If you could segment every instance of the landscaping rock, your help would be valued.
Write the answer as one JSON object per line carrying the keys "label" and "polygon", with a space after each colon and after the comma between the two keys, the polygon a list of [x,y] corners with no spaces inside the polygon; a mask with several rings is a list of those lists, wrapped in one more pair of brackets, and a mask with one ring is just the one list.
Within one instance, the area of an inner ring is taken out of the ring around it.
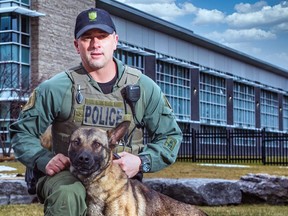
{"label": "landscaping rock", "polygon": [[36,196],[33,196],[29,194],[28,195],[26,183],[24,179],[25,178],[14,178],[12,179],[0,179],[0,205],[15,204],[29,204],[38,201]]}
{"label": "landscaping rock", "polygon": [[[148,179],[143,179],[144,183],[153,189],[182,202],[188,203],[196,205],[217,206],[221,205],[254,204],[263,203],[267,204],[278,205],[288,204],[288,178],[281,176],[274,176],[266,174],[248,174],[248,175],[241,177],[239,181],[218,179],[166,179],[162,178]],[[28,194],[25,179],[18,176],[18,178],[0,179],[0,205],[15,204],[29,204],[38,201],[37,197]]]}
{"label": "landscaping rock", "polygon": [[240,188],[242,192],[242,203],[263,203],[277,205],[284,204],[288,204],[288,178],[283,176],[276,176],[265,174],[248,174],[245,176],[241,177],[239,182]]}
{"label": "landscaping rock", "polygon": [[237,181],[217,179],[144,179],[144,183],[153,189],[182,202],[197,205],[206,205],[211,206],[220,205],[239,204],[241,203],[242,195],[239,187]]}

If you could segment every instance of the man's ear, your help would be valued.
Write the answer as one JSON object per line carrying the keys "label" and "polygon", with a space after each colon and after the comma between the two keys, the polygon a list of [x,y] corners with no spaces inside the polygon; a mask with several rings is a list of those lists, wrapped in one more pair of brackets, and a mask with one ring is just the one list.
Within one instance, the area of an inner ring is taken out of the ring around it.
{"label": "man's ear", "polygon": [[107,131],[107,134],[110,148],[114,148],[116,146],[117,142],[121,140],[124,136],[128,130],[128,129],[130,125],[130,121],[124,121],[122,122],[114,128],[110,130]]}
{"label": "man's ear", "polygon": [[114,33],[115,34],[114,37],[114,52],[117,48],[118,40],[119,39],[118,34]]}
{"label": "man's ear", "polygon": [[74,41],[74,46],[78,54],[80,54],[78,43],[78,42],[75,38]]}

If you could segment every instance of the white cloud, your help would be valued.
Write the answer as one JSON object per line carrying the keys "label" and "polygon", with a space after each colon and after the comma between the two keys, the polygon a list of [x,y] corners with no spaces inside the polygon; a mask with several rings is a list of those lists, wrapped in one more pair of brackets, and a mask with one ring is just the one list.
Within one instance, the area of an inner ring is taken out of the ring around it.
{"label": "white cloud", "polygon": [[254,4],[244,3],[236,4],[234,8],[238,13],[248,13],[260,10],[265,6],[267,6],[267,3],[264,1],[259,1]]}
{"label": "white cloud", "polygon": [[286,23],[282,23],[277,25],[273,27],[274,30],[284,32],[286,32],[284,31],[288,32],[288,22]]}
{"label": "white cloud", "polygon": [[[176,0],[117,0],[130,6],[146,12],[153,15],[161,18],[168,21],[174,21],[176,18],[181,17],[188,15],[191,15],[189,19],[193,19],[191,23],[194,25],[224,23],[224,22],[230,26],[230,28],[241,28],[245,29],[250,28],[271,28],[277,25],[283,26],[283,25],[288,23],[288,5],[287,1],[283,1],[277,5],[271,6],[267,5],[267,1],[259,1],[254,4],[242,3],[235,5],[235,13],[231,14],[227,16],[221,11],[215,9],[211,10],[200,8],[195,7],[191,2],[186,1],[178,5]],[[280,30],[283,28],[275,28]]]}
{"label": "white cloud", "polygon": [[216,23],[220,23],[224,21],[225,15],[221,11],[214,9],[215,10],[199,9],[198,10],[196,13],[196,17],[194,21],[193,20],[193,24],[199,24]]}
{"label": "white cloud", "polygon": [[142,0],[116,0],[129,5],[130,6],[146,12],[153,15],[169,21],[174,20],[178,17],[188,15],[193,15],[197,18],[192,23],[197,24],[214,23],[223,21],[225,17],[221,11],[217,10],[209,10],[195,7],[193,4],[187,1],[177,5],[176,0],[146,0],[148,1]]}
{"label": "white cloud", "polygon": [[161,0],[157,1],[153,0],[116,0],[118,1],[127,4],[132,7],[137,8],[137,9],[153,15],[161,18],[168,21],[172,21],[176,19],[178,17],[193,13],[198,9],[192,4],[188,2],[185,2],[181,4],[176,4],[176,0]]}
{"label": "white cloud", "polygon": [[171,21],[175,19],[175,17],[181,16],[182,14],[181,9],[179,8],[174,4],[167,4],[163,3],[163,4],[158,3],[154,3],[152,4],[130,4],[130,6],[131,6],[148,13],[161,18],[168,21]]}
{"label": "white cloud", "polygon": [[279,4],[272,7],[270,6],[264,5],[262,2],[262,8],[258,7],[257,8],[258,10],[254,7],[250,5],[250,9],[247,5],[245,10],[243,6],[242,6],[240,10],[240,5],[237,6],[237,12],[227,16],[226,18],[227,24],[236,28],[246,28],[250,27],[263,26],[263,25],[267,26],[279,24],[288,22],[288,7],[285,6],[285,4]]}
{"label": "white cloud", "polygon": [[183,10],[184,14],[183,12],[183,15],[190,13],[195,13],[197,10],[197,8],[192,4],[188,2],[184,2],[186,3],[180,4],[180,5]]}
{"label": "white cloud", "polygon": [[227,43],[243,41],[248,41],[263,40],[276,39],[277,37],[275,34],[269,31],[265,31],[261,29],[251,28],[253,29],[243,29],[239,30],[231,29],[227,29],[226,31],[222,32],[217,32],[215,31],[206,35],[207,38],[210,38],[216,41],[220,41],[223,43]]}

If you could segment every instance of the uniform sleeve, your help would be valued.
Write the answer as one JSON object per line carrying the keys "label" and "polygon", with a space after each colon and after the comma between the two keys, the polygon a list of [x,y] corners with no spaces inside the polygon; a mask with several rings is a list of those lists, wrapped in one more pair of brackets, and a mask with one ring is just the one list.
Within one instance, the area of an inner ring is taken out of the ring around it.
{"label": "uniform sleeve", "polygon": [[173,111],[167,99],[163,93],[158,85],[151,79],[145,76],[141,77],[141,83],[140,85],[142,94],[141,95],[144,99],[144,115],[143,120],[146,129],[152,141],[146,145],[140,155],[149,155],[151,162],[151,172],[155,172],[160,170],[172,164],[176,161],[181,142],[183,137],[181,130],[178,125]]}
{"label": "uniform sleeve", "polygon": [[10,125],[11,141],[13,150],[17,160],[18,160],[26,166],[30,168],[36,167],[45,174],[45,168],[50,159],[53,157],[53,153],[41,146],[39,138],[53,121],[58,118],[64,118],[69,116],[71,105],[66,111],[63,107],[63,104],[71,104],[72,95],[71,92],[71,82],[65,73],[61,73],[51,79],[46,81],[41,84],[34,90],[27,103],[22,110],[17,121]]}

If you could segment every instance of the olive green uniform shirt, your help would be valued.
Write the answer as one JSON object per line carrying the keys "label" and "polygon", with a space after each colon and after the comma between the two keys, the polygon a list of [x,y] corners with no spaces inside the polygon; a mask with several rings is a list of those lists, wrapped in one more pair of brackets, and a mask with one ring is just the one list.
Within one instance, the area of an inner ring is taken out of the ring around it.
{"label": "olive green uniform shirt", "polygon": [[[72,82],[64,71],[42,83],[36,88],[21,112],[17,121],[10,126],[11,138],[12,145],[16,158],[25,165],[30,168],[36,168],[45,173],[45,168],[47,164],[54,155],[51,151],[42,147],[40,143],[39,137],[44,133],[48,126],[52,124],[55,120],[59,121],[67,119],[70,115],[72,103]],[[151,172],[158,171],[175,162],[182,139],[182,133],[177,123],[173,112],[164,94],[156,83],[146,75],[142,74],[138,82],[141,90],[140,98],[144,100],[144,107],[140,107],[136,102],[136,116],[138,111],[143,113],[143,122],[148,133],[151,138],[151,142],[144,146],[143,151],[138,154],[148,155],[151,160]],[[118,71],[118,77],[121,77],[124,71],[124,66],[118,59],[113,59],[117,63]],[[87,74],[90,79],[91,85],[101,92],[101,90],[96,82]],[[117,80],[113,90],[118,89]]]}

